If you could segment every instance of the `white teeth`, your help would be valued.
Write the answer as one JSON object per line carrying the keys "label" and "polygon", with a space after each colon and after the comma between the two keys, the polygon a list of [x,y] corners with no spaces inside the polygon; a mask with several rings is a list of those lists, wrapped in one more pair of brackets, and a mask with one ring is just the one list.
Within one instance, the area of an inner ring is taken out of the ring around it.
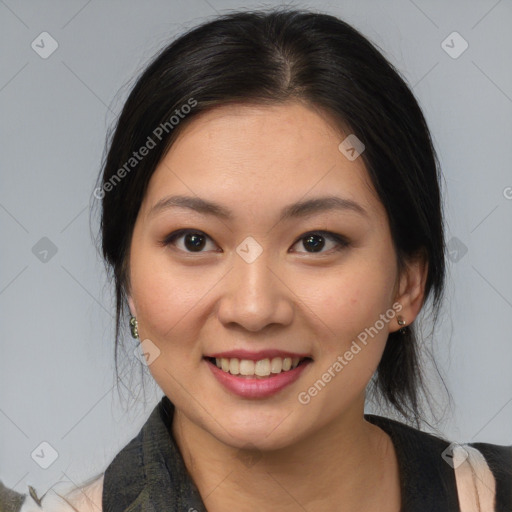
{"label": "white teeth", "polygon": [[234,375],[238,375],[240,373],[239,366],[239,360],[237,359],[230,359],[232,360],[226,359],[226,361],[229,361],[229,372]]}
{"label": "white teeth", "polygon": [[240,374],[245,376],[250,375],[254,375],[255,365],[254,361],[250,360],[241,360],[240,363]]}
{"label": "white teeth", "polygon": [[255,374],[258,376],[266,376],[270,375],[270,363],[269,359],[263,359],[265,360],[260,360],[256,362],[255,367]]}
{"label": "white teeth", "polygon": [[271,359],[264,359],[256,361],[233,358],[215,358],[216,366],[226,372],[236,375],[266,377],[272,374],[278,374],[284,371],[288,371],[297,367],[301,359],[298,357],[287,357],[283,358],[275,357]]}
{"label": "white teeth", "polygon": [[271,362],[271,372],[276,374],[281,372],[282,368],[282,359],[277,357],[275,358],[273,358]]}

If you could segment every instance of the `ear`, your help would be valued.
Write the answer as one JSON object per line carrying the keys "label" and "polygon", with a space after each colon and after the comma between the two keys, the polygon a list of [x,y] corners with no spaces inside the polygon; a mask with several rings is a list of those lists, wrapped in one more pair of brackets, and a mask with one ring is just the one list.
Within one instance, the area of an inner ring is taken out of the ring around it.
{"label": "ear", "polygon": [[[398,291],[395,295],[395,301],[402,305],[399,315],[405,320],[406,326],[412,323],[420,311],[423,304],[428,268],[428,263],[425,252],[421,251],[417,256],[407,261],[406,266],[399,277]],[[402,328],[397,322],[393,322],[390,328],[390,332],[394,332]]]}
{"label": "ear", "polygon": [[129,296],[128,294],[127,299],[131,314],[136,317],[137,315],[136,308],[133,300],[130,294]]}

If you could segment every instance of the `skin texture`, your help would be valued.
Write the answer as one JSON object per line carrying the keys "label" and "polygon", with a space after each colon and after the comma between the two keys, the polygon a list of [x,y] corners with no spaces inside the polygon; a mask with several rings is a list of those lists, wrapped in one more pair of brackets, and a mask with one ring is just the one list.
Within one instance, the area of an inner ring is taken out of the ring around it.
{"label": "skin texture", "polygon": [[[365,389],[379,363],[389,332],[399,329],[395,315],[306,406],[298,402],[298,393],[308,390],[366,328],[371,326],[398,301],[401,314],[409,325],[422,307],[427,266],[421,260],[411,261],[406,271],[399,277],[387,215],[372,186],[362,159],[348,160],[337,147],[347,134],[339,132],[333,120],[318,110],[295,102],[276,106],[230,105],[202,114],[187,125],[153,174],[134,228],[129,261],[130,281],[129,306],[138,321],[140,340],[148,339],[161,351],[149,368],[157,383],[176,406],[173,432],[186,464],[210,512],[225,510],[257,511],[272,508],[279,511],[332,510],[398,511],[400,503],[399,477],[395,452],[388,435],[363,419]],[[296,382],[268,399],[246,399],[232,394],[218,383],[202,356],[231,349],[263,350],[271,348],[311,354],[313,361]],[[334,210],[279,222],[279,212],[289,203],[332,194],[358,202],[367,212],[366,217],[350,210]],[[163,197],[177,194],[198,197],[222,204],[234,213],[229,221],[177,207],[149,216],[150,209]],[[160,243],[172,232],[186,228],[207,235],[201,252],[192,252],[183,235],[166,247]],[[347,237],[349,245],[336,251],[337,243],[325,237],[322,251],[316,253],[304,236],[319,229]],[[236,253],[237,246],[249,235],[261,245],[262,254],[250,265]]]}

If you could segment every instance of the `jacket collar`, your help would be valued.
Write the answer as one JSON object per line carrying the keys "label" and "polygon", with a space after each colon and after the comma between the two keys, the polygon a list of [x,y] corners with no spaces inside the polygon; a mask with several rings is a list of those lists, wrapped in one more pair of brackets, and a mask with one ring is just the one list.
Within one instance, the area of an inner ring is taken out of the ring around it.
{"label": "jacket collar", "polygon": [[401,484],[402,505],[401,512],[421,512],[460,511],[454,470],[442,457],[442,453],[449,447],[450,443],[442,438],[429,434],[388,418],[372,415],[365,415],[365,419],[381,428],[389,435],[393,443],[398,461]]}
{"label": "jacket collar", "polygon": [[154,409],[139,433],[128,445],[119,452],[105,472],[102,503],[102,511],[107,512],[159,512],[163,511],[186,512],[193,510],[200,512],[207,512],[197,488],[188,473],[178,447],[171,433],[171,429],[174,406],[165,395]]}
{"label": "jacket collar", "polygon": [[[155,408],[137,436],[119,452],[105,472],[102,503],[104,512],[160,512],[164,510],[174,512],[207,512],[197,488],[187,471],[181,454],[171,432],[174,405],[165,395]],[[387,418],[373,415],[365,415],[365,419],[383,429],[392,439],[398,459],[401,482],[402,504],[401,512],[430,512],[442,510],[459,510],[454,471],[440,456],[449,445],[447,441]]]}

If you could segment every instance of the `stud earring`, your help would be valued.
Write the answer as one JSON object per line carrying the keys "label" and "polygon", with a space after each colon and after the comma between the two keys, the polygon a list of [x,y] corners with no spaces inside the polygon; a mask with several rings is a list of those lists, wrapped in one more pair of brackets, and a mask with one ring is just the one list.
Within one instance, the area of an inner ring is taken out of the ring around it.
{"label": "stud earring", "polygon": [[138,323],[136,317],[132,316],[131,315],[130,322],[129,321],[130,325],[131,336],[136,339],[140,338],[139,337],[138,330]]}
{"label": "stud earring", "polygon": [[403,335],[404,334],[406,333],[406,322],[402,316],[398,316],[397,319],[397,323],[402,327],[399,329],[399,333]]}

